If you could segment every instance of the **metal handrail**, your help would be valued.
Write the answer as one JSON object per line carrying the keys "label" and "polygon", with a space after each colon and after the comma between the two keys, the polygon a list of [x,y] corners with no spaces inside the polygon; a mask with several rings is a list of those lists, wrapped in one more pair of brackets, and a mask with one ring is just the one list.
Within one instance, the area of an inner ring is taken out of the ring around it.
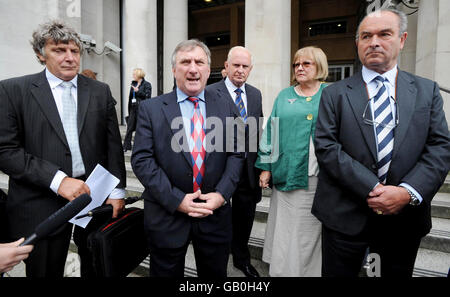
{"label": "metal handrail", "polygon": [[450,94],[450,89],[442,87],[440,87],[441,92],[442,91]]}

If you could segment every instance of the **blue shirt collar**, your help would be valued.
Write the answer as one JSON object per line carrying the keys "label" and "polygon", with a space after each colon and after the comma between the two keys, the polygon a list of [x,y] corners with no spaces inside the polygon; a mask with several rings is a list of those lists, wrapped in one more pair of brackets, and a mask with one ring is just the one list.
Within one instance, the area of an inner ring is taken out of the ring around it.
{"label": "blue shirt collar", "polygon": [[[176,89],[177,99],[177,103],[180,103],[184,101],[189,97],[191,97],[187,95],[177,87]],[[194,97],[198,98],[202,101],[205,102],[205,93],[203,89],[198,95],[194,96],[191,96]]]}

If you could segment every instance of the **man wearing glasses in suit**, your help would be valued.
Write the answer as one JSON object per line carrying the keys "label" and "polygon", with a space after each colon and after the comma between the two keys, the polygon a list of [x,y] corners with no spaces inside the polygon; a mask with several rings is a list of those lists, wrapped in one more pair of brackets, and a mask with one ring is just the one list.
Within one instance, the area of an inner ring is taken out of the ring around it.
{"label": "man wearing glasses in suit", "polygon": [[325,89],[322,95],[315,135],[316,153],[320,168],[319,180],[312,212],[323,224],[323,253],[322,276],[357,276],[367,248],[378,255],[381,262],[381,276],[411,277],[421,238],[431,230],[430,203],[444,181],[449,170],[450,158],[450,138],[438,85],[434,82],[399,70],[397,66],[397,58],[407,39],[407,20],[404,13],[391,9],[383,9],[367,15],[359,26],[356,39],[359,57],[363,65],[363,71],[350,78],[336,83]]}

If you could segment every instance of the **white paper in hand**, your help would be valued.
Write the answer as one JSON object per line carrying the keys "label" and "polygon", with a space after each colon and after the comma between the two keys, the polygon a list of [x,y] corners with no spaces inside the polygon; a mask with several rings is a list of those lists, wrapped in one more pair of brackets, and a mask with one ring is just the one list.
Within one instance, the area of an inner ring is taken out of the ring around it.
{"label": "white paper in hand", "polygon": [[121,181],[106,170],[106,169],[99,164],[97,165],[90,175],[86,181],[86,184],[90,187],[92,201],[79,213],[70,220],[70,222],[79,226],[85,228],[93,217],[87,217],[76,220],[74,219],[79,215],[84,214],[93,209],[103,204],[103,203],[110,194],[116,187],[119,183]]}

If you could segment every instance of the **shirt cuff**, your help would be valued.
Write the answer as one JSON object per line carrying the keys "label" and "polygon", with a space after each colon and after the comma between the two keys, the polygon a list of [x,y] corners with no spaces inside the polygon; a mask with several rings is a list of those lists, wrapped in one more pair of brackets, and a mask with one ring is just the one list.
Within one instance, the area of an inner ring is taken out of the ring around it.
{"label": "shirt cuff", "polygon": [[56,194],[58,194],[58,190],[62,181],[66,176],[67,178],[67,174],[59,170],[58,170],[53,179],[50,185],[50,189]]}
{"label": "shirt cuff", "polygon": [[108,198],[111,199],[124,199],[126,194],[126,193],[125,189],[119,188],[115,188],[111,193]]}
{"label": "shirt cuff", "polygon": [[409,190],[419,199],[420,203],[422,203],[423,199],[422,197],[413,187],[406,183],[401,183],[399,186],[403,187]]}
{"label": "shirt cuff", "polygon": [[375,190],[375,188],[381,183],[377,182],[375,186],[373,187],[371,191]]}

